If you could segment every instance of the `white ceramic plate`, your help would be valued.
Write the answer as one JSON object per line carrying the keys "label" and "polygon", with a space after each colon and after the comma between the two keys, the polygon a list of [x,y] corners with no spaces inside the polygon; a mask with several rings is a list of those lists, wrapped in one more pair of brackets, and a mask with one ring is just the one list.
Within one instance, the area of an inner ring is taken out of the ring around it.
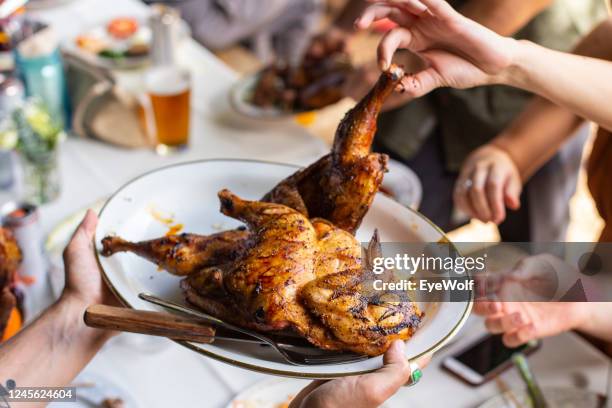
{"label": "white ceramic plate", "polygon": [[[282,164],[240,160],[207,160],[180,164],[159,169],[141,176],[128,183],[112,196],[102,209],[96,235],[97,250],[101,249],[101,239],[107,235],[116,234],[126,239],[137,241],[162,236],[167,232],[167,227],[152,216],[152,209],[167,215],[186,226],[186,231],[206,234],[238,226],[238,222],[220,214],[216,193],[223,188],[228,188],[243,198],[258,199],[281,180],[295,171],[297,167]],[[218,341],[209,345],[181,342],[185,346],[204,355],[241,367],[271,374],[304,378],[332,378],[372,371],[383,365],[381,356],[356,363],[339,365],[296,366],[286,363],[272,351],[257,345]],[[149,292],[163,298],[184,303],[179,284],[180,278],[157,270],[156,266],[132,254],[118,254],[108,258],[99,256],[99,261],[109,286],[128,306],[139,309],[155,310],[154,306],[137,298],[140,292]],[[357,235],[360,241],[367,242],[377,227],[383,242],[437,242],[446,237],[429,220],[382,194],[378,194]],[[471,302],[441,302],[436,298],[420,305],[427,315],[416,334],[407,342],[406,357],[411,359],[436,351],[449,341],[459,330],[469,315]]]}
{"label": "white ceramic plate", "polygon": [[416,173],[406,165],[393,159],[389,159],[388,164],[388,173],[385,174],[382,185],[383,189],[391,195],[391,197],[403,205],[414,209],[418,209],[422,198],[422,185]]}
{"label": "white ceramic plate", "polygon": [[74,37],[70,38],[63,42],[62,48],[67,51],[84,58],[84,59],[102,67],[114,69],[132,69],[141,67],[149,63],[150,59],[150,52],[140,56],[132,56],[121,58],[107,58],[91,52],[78,46],[76,42],[79,35],[86,35],[112,44],[112,49],[116,51],[128,49],[134,42],[143,43],[150,47],[151,45],[152,32],[146,21],[138,20],[139,29],[133,36],[126,40],[118,40],[109,35],[106,27],[110,20],[91,27]]}
{"label": "white ceramic plate", "polygon": [[299,392],[303,388],[310,384],[311,381],[281,378],[269,378],[258,382],[252,386],[241,392],[230,401],[225,408],[280,408],[287,405]]}
{"label": "white ceramic plate", "polygon": [[252,95],[259,77],[259,72],[242,78],[230,89],[229,98],[231,107],[238,113],[252,119],[269,120],[284,120],[289,119],[298,114],[305,113],[309,111],[285,111],[275,107],[261,107],[256,105],[251,102]]}

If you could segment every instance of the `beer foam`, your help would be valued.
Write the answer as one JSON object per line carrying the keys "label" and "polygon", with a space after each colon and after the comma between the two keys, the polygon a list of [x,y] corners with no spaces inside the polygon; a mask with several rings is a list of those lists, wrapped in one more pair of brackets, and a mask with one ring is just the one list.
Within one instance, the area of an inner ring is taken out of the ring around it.
{"label": "beer foam", "polygon": [[173,95],[181,93],[189,89],[190,83],[188,73],[180,68],[171,66],[167,67],[160,67],[154,68],[147,72],[145,81],[146,83],[147,92],[158,95]]}

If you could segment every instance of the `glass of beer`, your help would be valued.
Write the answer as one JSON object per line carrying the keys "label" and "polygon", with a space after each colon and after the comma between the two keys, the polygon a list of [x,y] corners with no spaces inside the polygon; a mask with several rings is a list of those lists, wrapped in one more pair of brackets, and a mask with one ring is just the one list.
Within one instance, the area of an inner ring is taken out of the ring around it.
{"label": "glass of beer", "polygon": [[149,121],[150,125],[150,131],[154,139],[156,152],[162,156],[172,152],[183,149],[187,146],[189,140],[190,112],[191,78],[189,72],[177,66],[160,66],[151,69],[146,75],[145,80],[146,90],[150,104],[149,109],[153,120]]}

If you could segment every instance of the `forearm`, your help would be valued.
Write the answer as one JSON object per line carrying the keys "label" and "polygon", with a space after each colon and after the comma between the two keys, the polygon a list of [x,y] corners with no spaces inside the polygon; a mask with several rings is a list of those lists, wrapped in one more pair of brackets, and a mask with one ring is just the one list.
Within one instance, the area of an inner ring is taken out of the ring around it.
{"label": "forearm", "polygon": [[67,386],[74,378],[87,364],[99,350],[109,337],[109,333],[86,327],[83,321],[83,313],[85,306],[79,302],[68,297],[64,297],[46,311],[35,321],[21,332],[0,346],[0,381],[4,382],[8,379],[14,379],[18,386]]}
{"label": "forearm", "polygon": [[533,19],[538,14],[551,4],[553,0],[471,0],[458,10],[465,16],[504,36],[511,36],[521,29]]}
{"label": "forearm", "polygon": [[[595,90],[605,96],[605,91],[599,86],[599,82],[610,82],[585,71],[576,73],[563,66],[559,69],[562,74],[569,73],[571,77],[569,81],[553,77],[556,71],[545,69],[537,78],[547,81],[544,85],[561,96],[562,100],[557,100],[558,105],[540,97],[536,97],[506,130],[492,142],[507,151],[515,162],[524,180],[528,179],[531,175],[552,157],[558,149],[570,136],[574,134],[581,121],[578,115],[571,110],[567,103],[562,108],[561,103],[568,98],[574,103],[579,100],[573,92],[574,88]],[[573,52],[578,55],[605,60],[612,60],[612,46],[609,41],[612,35],[612,19],[601,24],[580,42]],[[582,100],[583,109],[588,110],[583,116],[593,120],[588,114],[592,108],[592,104],[601,103],[600,99],[609,99],[598,95],[593,98],[590,92],[588,96],[583,95]],[[581,57],[561,54],[571,59]],[[535,59],[545,60],[545,56],[539,55]],[[611,75],[612,71],[606,71],[604,75]],[[545,65],[556,66],[551,61]],[[607,110],[599,113],[605,115]],[[612,68],[609,64],[608,69]]]}
{"label": "forearm", "polygon": [[612,343],[612,323],[611,319],[612,313],[612,303],[606,302],[584,302],[576,305],[581,309],[580,320],[575,324],[575,329],[583,333],[602,340],[609,343]]}
{"label": "forearm", "polygon": [[501,148],[510,155],[518,169],[523,181],[527,180],[543,165],[554,156],[563,143],[576,132],[583,120],[568,110],[560,107],[542,98],[537,97],[532,100],[525,109],[512,123],[507,129],[492,141],[493,145]]}
{"label": "forearm", "polygon": [[609,102],[612,91],[612,81],[608,81],[612,73],[612,62],[599,59],[563,53],[547,49],[529,42],[516,42],[515,56],[512,66],[505,72],[497,78],[496,82],[524,89],[539,95],[571,111],[584,118],[592,121],[607,129],[612,129],[612,106]]}

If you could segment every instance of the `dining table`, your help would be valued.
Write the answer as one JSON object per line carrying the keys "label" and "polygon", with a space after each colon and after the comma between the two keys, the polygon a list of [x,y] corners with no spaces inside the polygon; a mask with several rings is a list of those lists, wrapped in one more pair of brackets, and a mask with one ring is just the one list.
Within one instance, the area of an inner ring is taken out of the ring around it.
{"label": "dining table", "polygon": [[[159,167],[186,161],[217,158],[243,158],[306,165],[329,150],[327,143],[312,135],[307,127],[290,120],[280,121],[259,121],[241,117],[233,112],[228,101],[228,93],[239,78],[238,74],[193,39],[185,37],[177,51],[179,63],[190,70],[193,78],[190,147],[184,151],[163,157],[148,149],[127,149],[93,140],[70,137],[61,145],[60,160],[62,191],[59,199],[40,207],[41,227],[46,235],[67,217],[108,197],[128,181],[141,174]],[[219,408],[227,406],[235,395],[270,376],[236,367],[197,354],[171,340],[131,334],[121,334],[108,343],[83,371],[82,378],[103,378],[130,393],[137,407],[206,407]],[[495,381],[478,387],[470,386],[445,371],[440,362],[486,332],[480,318],[471,317],[453,342],[435,355],[417,386],[403,388],[384,406],[393,407],[474,407],[501,391]],[[529,361],[542,386],[584,387],[603,394],[607,391],[609,359],[575,332],[544,339],[542,348],[529,357]],[[145,21],[149,12],[148,6],[138,0],[74,0],[51,7],[32,10],[30,15],[53,26],[62,41],[71,41],[80,31],[118,16],[131,16]],[[515,369],[509,369],[499,376],[508,387],[524,387]],[[37,295],[38,304],[33,316],[54,301],[53,291],[49,289]],[[133,80],[134,73],[119,74],[119,80]],[[55,403],[50,406],[73,406],[67,403]],[[300,382],[307,386],[308,380],[286,379]]]}

